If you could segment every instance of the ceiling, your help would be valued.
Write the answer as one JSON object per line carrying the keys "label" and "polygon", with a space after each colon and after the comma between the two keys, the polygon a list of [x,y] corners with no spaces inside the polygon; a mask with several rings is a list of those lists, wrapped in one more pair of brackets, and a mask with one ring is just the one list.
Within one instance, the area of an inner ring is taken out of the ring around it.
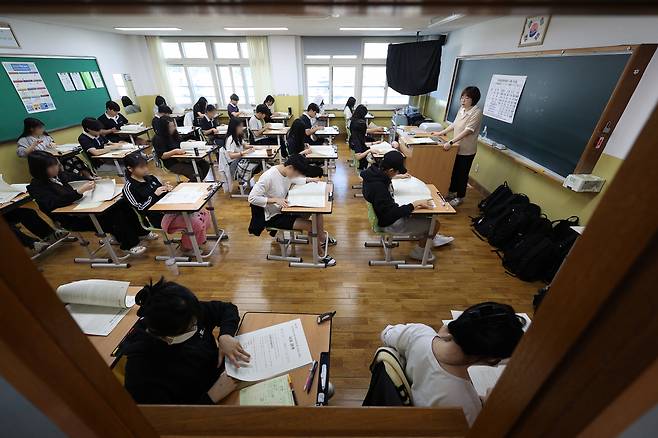
{"label": "ceiling", "polygon": [[[258,35],[349,36],[366,36],[415,35],[418,30],[423,35],[447,33],[454,30],[494,18],[493,16],[467,16],[433,25],[451,15],[435,16],[420,13],[410,10],[392,12],[384,10],[364,15],[329,13],[325,15],[232,15],[207,13],[201,14],[163,12],[165,13],[83,14],[28,14],[12,15],[16,18],[51,24],[124,34],[145,35],[212,36]],[[154,32],[136,31],[125,32],[115,30],[114,27],[178,27],[183,31],[158,31]],[[224,27],[287,27],[289,31],[275,31],[233,32],[224,30]],[[402,27],[402,31],[339,31],[339,27]]]}

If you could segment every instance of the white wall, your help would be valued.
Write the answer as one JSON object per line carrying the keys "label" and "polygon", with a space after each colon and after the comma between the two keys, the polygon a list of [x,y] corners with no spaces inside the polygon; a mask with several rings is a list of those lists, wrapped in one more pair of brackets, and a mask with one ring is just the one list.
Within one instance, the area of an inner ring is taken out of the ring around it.
{"label": "white wall", "polygon": [[135,89],[137,95],[157,94],[154,85],[152,69],[144,36],[135,36],[121,35],[105,32],[98,32],[68,27],[58,26],[17,19],[0,17],[0,21],[10,24],[21,47],[20,49],[0,49],[0,54],[31,55],[52,55],[96,57],[111,96],[115,99],[120,97],[113,82],[112,74],[119,73],[130,73]]}
{"label": "white wall", "polygon": [[268,36],[268,42],[270,57],[270,66],[272,74],[272,82],[273,90],[275,95],[302,95],[300,63],[299,60],[301,56],[299,37],[291,36]]}
{"label": "white wall", "polygon": [[[575,16],[552,16],[543,46],[517,48],[524,17],[517,16],[499,18],[475,25],[450,33],[443,51],[439,87],[432,95],[442,101],[447,100],[453,73],[455,58],[459,56],[514,52],[591,47],[626,44],[649,43],[658,43],[658,18],[654,17],[596,16],[589,17]],[[649,112],[658,102],[658,53],[651,61],[625,111],[607,143],[604,153],[624,159],[641,128],[647,120]]]}

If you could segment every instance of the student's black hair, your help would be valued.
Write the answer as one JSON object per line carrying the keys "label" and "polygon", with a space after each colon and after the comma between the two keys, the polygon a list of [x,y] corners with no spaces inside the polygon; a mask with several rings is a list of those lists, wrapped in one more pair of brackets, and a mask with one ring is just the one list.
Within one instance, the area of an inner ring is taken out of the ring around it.
{"label": "student's black hair", "polygon": [[302,120],[296,119],[291,125],[287,139],[288,143],[288,151],[294,153],[298,153],[302,151],[305,147],[304,143],[305,141],[305,134],[306,126]]}
{"label": "student's black hair", "polygon": [[173,112],[171,108],[165,104],[161,104],[163,105],[158,106],[158,112],[161,114],[165,114],[169,115]]}
{"label": "student's black hair", "polygon": [[[203,111],[199,111],[204,113],[208,102],[206,98],[204,97],[200,97],[195,104],[194,107],[195,109],[198,105],[202,106]],[[196,118],[196,115],[195,116]]]}
{"label": "student's black hair", "polygon": [[31,176],[35,179],[42,181],[47,181],[49,178],[47,171],[48,168],[54,165],[59,165],[59,162],[57,158],[48,152],[36,150],[28,155],[28,166]]}
{"label": "student's black hair", "polygon": [[[30,117],[24,118],[24,126],[22,134],[19,137],[19,139],[25,137],[32,135],[34,129],[39,127],[43,127],[46,125],[42,121],[36,118]],[[49,135],[44,130],[44,135]]]}
{"label": "student's black hair", "polygon": [[162,105],[167,105],[167,103],[164,97],[159,95],[157,95],[155,99],[155,104],[158,108],[159,107]]}
{"label": "student's black hair", "polygon": [[117,103],[111,100],[108,100],[106,103],[105,108],[106,106],[106,110],[111,110],[119,112],[121,108],[120,107]]}
{"label": "student's black hair", "polygon": [[523,335],[523,329],[525,322],[522,318],[516,315],[514,309],[509,305],[492,302],[484,302],[470,307],[463,312],[458,318],[448,324],[448,329],[455,341],[466,355],[503,359],[511,356],[513,351]]}
{"label": "student's black hair", "polygon": [[352,115],[352,119],[364,119],[368,112],[368,110],[366,106],[362,104],[359,104],[354,110]]}
{"label": "student's black hair", "polygon": [[461,94],[460,93],[460,97],[464,95],[471,98],[472,100],[472,104],[475,105],[477,104],[481,97],[481,93],[478,87],[474,86],[469,86],[465,88],[464,88]]}
{"label": "student's black hair", "polygon": [[230,100],[233,101],[239,101],[239,96],[237,94],[233,93],[232,95],[231,93]]}
{"label": "student's black hair", "polygon": [[274,103],[275,101],[274,97],[271,95],[267,95],[263,103],[266,104],[269,102]]}
{"label": "student's black hair", "polygon": [[356,103],[356,99],[353,97],[349,97],[345,105],[345,107],[351,108],[349,109],[352,111],[354,111],[354,106]]}
{"label": "student's black hair", "polygon": [[166,140],[167,143],[180,141],[180,135],[176,129],[173,134],[169,132],[169,123],[175,123],[174,119],[168,116],[163,116],[155,120],[154,126],[154,130],[158,136]]}
{"label": "student's black hair", "polygon": [[133,105],[133,101],[127,96],[122,96],[121,99],[122,104],[124,107],[124,108],[129,106],[132,105]]}
{"label": "student's black hair", "polygon": [[103,130],[103,126],[100,121],[95,118],[91,117],[87,117],[82,120],[81,125],[84,131],[87,132],[90,130],[97,131]]}
{"label": "student's black hair", "polygon": [[292,166],[294,169],[303,174],[306,175],[308,168],[308,160],[303,155],[299,154],[290,154],[284,163],[284,166]]}
{"label": "student's black hair", "polygon": [[307,111],[313,111],[319,114],[320,110],[319,106],[315,103],[310,103],[307,108]]}
{"label": "student's black hair", "polygon": [[124,168],[125,166],[127,176],[130,176],[131,173],[128,168],[134,168],[142,165],[146,165],[149,163],[140,151],[136,151],[125,156],[123,160]]}
{"label": "student's black hair", "polygon": [[260,104],[256,106],[255,112],[257,113],[261,113],[266,115],[270,115],[271,113],[270,109],[264,104]]}
{"label": "student's black hair", "polygon": [[202,316],[202,309],[198,299],[188,288],[174,282],[167,281],[163,277],[153,285],[152,281],[138,292],[134,300],[140,307],[136,315],[142,318],[149,332],[156,336],[176,336],[186,332],[194,320],[200,323]]}
{"label": "student's black hair", "polygon": [[213,105],[207,105],[206,108],[206,113],[212,112],[217,110],[217,108]]}
{"label": "student's black hair", "polygon": [[241,119],[233,117],[234,118],[230,118],[227,130],[226,137],[226,141],[228,144],[228,140],[231,136],[237,145],[241,145],[243,141],[243,134],[238,135],[237,132],[238,127],[244,125]]}

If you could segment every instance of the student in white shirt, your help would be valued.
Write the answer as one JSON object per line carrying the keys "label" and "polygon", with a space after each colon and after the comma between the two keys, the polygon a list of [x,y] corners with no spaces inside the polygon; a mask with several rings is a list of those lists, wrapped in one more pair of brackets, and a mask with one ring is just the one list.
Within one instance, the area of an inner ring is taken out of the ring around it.
{"label": "student in white shirt", "polygon": [[227,130],[225,150],[225,155],[231,171],[231,175],[243,185],[248,184],[253,176],[262,170],[261,162],[242,158],[243,156],[253,152],[254,148],[248,144],[244,143],[244,135],[245,127],[240,118],[231,118]]}
{"label": "student in white shirt", "polygon": [[438,332],[425,324],[407,324],[389,325],[381,332],[381,339],[386,346],[395,348],[406,359],[405,373],[411,384],[413,406],[430,407],[461,407],[469,424],[472,425],[482,408],[482,402],[470,380],[467,369],[473,365],[484,365],[495,366],[503,359],[510,357],[523,334],[524,319],[516,315],[512,306],[491,302],[484,302],[468,308],[455,320],[441,327]]}
{"label": "student in white shirt", "polygon": [[[308,165],[306,158],[299,154],[293,154],[286,159],[285,163],[274,166],[263,173],[249,194],[248,199],[249,203],[264,209],[265,223],[266,227],[290,230],[299,230],[311,232],[312,228],[311,220],[305,215],[282,213],[282,208],[288,207],[287,196],[291,186],[295,184],[300,185],[317,182],[316,178],[306,178],[305,175]],[[318,214],[317,227],[319,237],[324,235],[323,216]],[[321,260],[328,266],[333,266],[337,263],[330,255]],[[323,252],[324,239],[318,239],[318,250]],[[336,245],[336,240],[330,237],[328,245]]]}
{"label": "student in white shirt", "polygon": [[272,145],[277,144],[277,139],[274,137],[269,137],[263,134],[270,127],[269,123],[263,123],[266,117],[272,113],[265,104],[258,104],[254,113],[250,118],[248,124],[249,129],[253,137],[251,144],[262,145]]}

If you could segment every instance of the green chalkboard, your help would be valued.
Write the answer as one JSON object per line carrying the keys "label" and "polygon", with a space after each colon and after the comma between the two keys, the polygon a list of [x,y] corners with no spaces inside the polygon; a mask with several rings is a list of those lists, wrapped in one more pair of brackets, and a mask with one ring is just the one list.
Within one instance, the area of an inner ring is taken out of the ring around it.
{"label": "green chalkboard", "polygon": [[0,141],[16,140],[22,131],[24,117],[34,117],[40,119],[46,124],[46,129],[50,131],[71,126],[78,125],[84,117],[91,116],[96,117],[103,113],[106,101],[110,99],[107,88],[94,88],[81,91],[65,91],[57,73],[62,72],[83,72],[100,71],[99,67],[95,58],[21,57],[0,56],[0,62],[34,62],[38,69],[54,102],[56,110],[28,114],[4,67],[0,67],[0,96],[2,96],[2,123],[0,123]]}
{"label": "green chalkboard", "polygon": [[499,143],[560,175],[565,176],[573,172],[630,57],[630,53],[599,54],[527,57],[458,59],[456,68],[447,119],[453,122],[460,105],[459,98],[462,88],[473,85],[480,89],[482,96],[478,106],[483,109],[492,75],[496,74],[528,76],[512,124],[484,116],[481,128],[487,127],[487,137]]}

